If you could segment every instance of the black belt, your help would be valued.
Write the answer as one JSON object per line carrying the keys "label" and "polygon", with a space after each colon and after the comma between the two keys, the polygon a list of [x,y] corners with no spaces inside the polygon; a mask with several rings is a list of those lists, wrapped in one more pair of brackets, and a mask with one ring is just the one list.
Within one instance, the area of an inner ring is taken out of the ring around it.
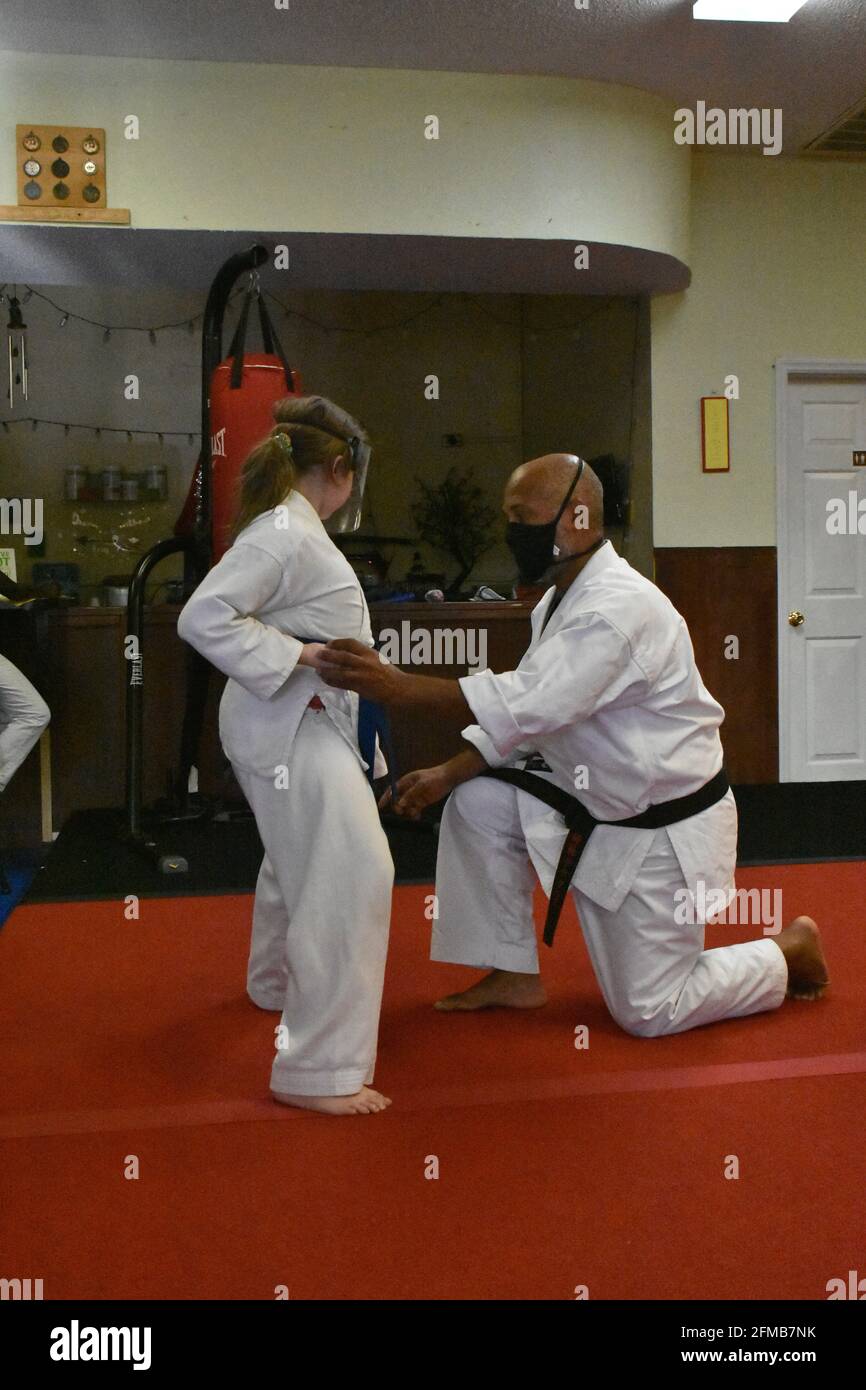
{"label": "black belt", "polygon": [[659,829],[697,815],[722,799],[730,788],[724,766],[710,781],[693,793],[649,807],[640,814],[618,821],[600,821],[593,817],[576,797],[531,771],[511,768],[488,769],[480,774],[511,784],[544,802],[562,815],[568,831],[557,866],[550,895],[543,938],[546,945],[552,946],[556,928],[567,891],[589,836],[597,825],[614,825],[622,828]]}

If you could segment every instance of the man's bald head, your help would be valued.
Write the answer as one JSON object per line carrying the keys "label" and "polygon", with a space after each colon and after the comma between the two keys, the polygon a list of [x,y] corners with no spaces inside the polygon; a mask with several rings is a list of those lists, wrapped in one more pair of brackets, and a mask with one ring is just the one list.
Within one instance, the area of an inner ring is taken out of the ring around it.
{"label": "man's bald head", "polygon": [[[580,462],[578,456],[555,452],[521,464],[511,475],[506,485],[503,502],[503,508],[509,521],[537,524],[552,521],[573,481]],[[574,531],[576,507],[586,509],[579,514],[585,523],[579,527],[582,537],[591,542],[603,534],[604,514],[602,484],[590,466],[585,463],[580,480],[571,496],[561,519],[557,539]]]}

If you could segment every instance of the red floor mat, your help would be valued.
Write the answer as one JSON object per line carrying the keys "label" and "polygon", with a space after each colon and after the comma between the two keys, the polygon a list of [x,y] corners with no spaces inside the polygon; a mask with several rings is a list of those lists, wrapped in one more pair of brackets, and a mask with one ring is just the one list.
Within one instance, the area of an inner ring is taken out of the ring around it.
{"label": "red floor mat", "polygon": [[[377,1080],[396,1102],[386,1116],[339,1122],[276,1109],[265,1099],[274,1022],[245,1001],[243,985],[250,898],[142,900],[140,920],[128,923],[118,902],[20,908],[0,937],[6,1084],[2,1119],[3,1271],[44,1278],[46,1298],[272,1298],[279,1283],[299,1298],[571,1298],[576,1284],[588,1284],[591,1298],[823,1298],[827,1280],[862,1265],[864,1052],[863,865],[845,863],[756,869],[738,875],[739,886],[783,886],[787,916],[809,911],[823,926],[834,985],[827,999],[663,1039],[637,1040],[622,1033],[605,1014],[573,918],[563,918],[555,949],[542,955],[552,1004],[533,1014],[437,1015],[429,999],[471,978],[471,973],[426,962],[425,888],[398,889]],[[717,927],[709,945],[746,937],[750,932]],[[572,1046],[576,1021],[591,1028],[587,1052]],[[140,1179],[125,1181],[122,1166],[130,1153],[141,1161]],[[767,1064],[772,1079],[742,1082],[753,1064]],[[739,1180],[723,1177],[728,1155],[740,1160]],[[429,1156],[439,1159],[439,1180],[423,1177]],[[829,1074],[802,1075],[815,1064]]]}

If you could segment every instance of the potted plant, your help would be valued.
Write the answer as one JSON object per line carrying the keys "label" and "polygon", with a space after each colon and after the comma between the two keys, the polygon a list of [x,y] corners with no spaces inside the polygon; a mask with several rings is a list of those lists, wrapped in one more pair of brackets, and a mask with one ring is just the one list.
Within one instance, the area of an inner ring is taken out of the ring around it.
{"label": "potted plant", "polygon": [[474,481],[469,471],[461,472],[453,466],[439,483],[432,484],[416,479],[420,496],[412,505],[411,512],[421,540],[453,558],[458,564],[458,573],[446,590],[446,597],[453,599],[458,597],[463,584],[479,559],[492,547],[491,528],[495,518],[495,511],[485,500],[484,492]]}

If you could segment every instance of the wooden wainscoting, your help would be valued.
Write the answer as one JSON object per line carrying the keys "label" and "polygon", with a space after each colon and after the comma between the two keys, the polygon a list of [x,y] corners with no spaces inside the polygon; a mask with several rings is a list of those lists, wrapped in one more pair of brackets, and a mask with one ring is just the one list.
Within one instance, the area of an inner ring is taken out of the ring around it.
{"label": "wooden wainscoting", "polygon": [[[744,547],[740,548],[664,548],[655,550],[655,581],[687,621],[703,682],[727,712],[721,732],[729,775],[733,783],[778,783],[778,708],[776,551],[774,547]],[[736,660],[725,657],[726,640],[730,635],[739,638],[739,655]]]}

